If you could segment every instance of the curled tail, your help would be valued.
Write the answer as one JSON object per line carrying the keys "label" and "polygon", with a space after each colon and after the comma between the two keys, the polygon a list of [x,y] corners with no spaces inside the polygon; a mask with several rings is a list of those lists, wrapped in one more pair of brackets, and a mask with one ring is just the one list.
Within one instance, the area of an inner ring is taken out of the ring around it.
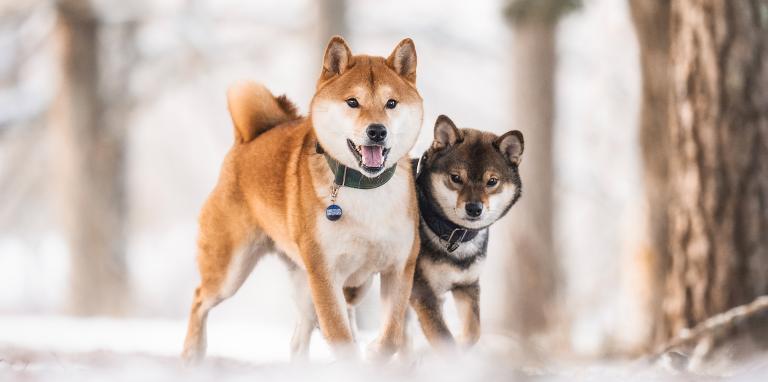
{"label": "curled tail", "polygon": [[247,143],[262,133],[281,123],[299,118],[294,104],[284,96],[275,97],[264,85],[251,81],[241,81],[230,87],[227,93],[228,106],[234,125],[235,139],[237,143]]}

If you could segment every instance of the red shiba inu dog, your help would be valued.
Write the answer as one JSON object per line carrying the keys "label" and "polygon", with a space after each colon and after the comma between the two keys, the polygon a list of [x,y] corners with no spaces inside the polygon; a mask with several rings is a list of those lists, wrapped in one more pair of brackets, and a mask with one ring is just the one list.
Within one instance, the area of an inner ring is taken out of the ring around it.
{"label": "red shiba inu dog", "polygon": [[284,97],[275,97],[264,87],[255,83],[241,83],[228,90],[228,101],[235,128],[235,142],[224,160],[218,182],[201,211],[197,259],[202,282],[195,291],[182,358],[191,363],[203,358],[206,346],[206,320],[209,310],[235,293],[264,254],[275,253],[288,260],[297,288],[297,300],[302,313],[292,341],[293,354],[306,354],[311,333],[317,324],[337,353],[356,353],[351,325],[346,313],[347,303],[355,304],[369,285],[374,274],[380,273],[384,316],[380,337],[368,348],[372,355],[386,357],[396,352],[403,342],[404,318],[408,304],[419,245],[418,227],[419,215],[408,153],[416,141],[422,121],[422,100],[415,86],[417,58],[414,43],[409,39],[402,40],[387,58],[352,54],[342,37],[333,37],[328,44],[308,117],[297,116],[294,106]]}

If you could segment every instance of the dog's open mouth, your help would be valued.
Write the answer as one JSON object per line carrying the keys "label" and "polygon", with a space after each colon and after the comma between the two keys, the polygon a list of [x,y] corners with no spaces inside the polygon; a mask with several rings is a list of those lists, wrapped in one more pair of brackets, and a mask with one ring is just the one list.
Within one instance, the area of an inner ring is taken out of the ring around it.
{"label": "dog's open mouth", "polygon": [[383,169],[390,149],[379,145],[357,145],[349,139],[347,139],[347,143],[350,150],[356,158],[361,166],[366,172],[375,173]]}

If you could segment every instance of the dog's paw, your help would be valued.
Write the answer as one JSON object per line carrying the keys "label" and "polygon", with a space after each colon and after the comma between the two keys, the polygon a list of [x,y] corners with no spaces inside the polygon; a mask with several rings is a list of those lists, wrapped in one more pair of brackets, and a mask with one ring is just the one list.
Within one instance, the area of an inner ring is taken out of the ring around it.
{"label": "dog's paw", "polygon": [[475,346],[479,340],[479,335],[467,335],[461,334],[456,339],[456,345],[463,350],[467,350]]}
{"label": "dog's paw", "polygon": [[184,366],[189,367],[195,366],[200,364],[205,356],[205,352],[198,349],[194,347],[185,348],[181,355],[181,359]]}
{"label": "dog's paw", "polygon": [[346,362],[356,362],[360,360],[360,352],[357,344],[353,342],[351,343],[339,343],[332,345],[332,349],[335,357],[337,361]]}
{"label": "dog's paw", "polygon": [[385,362],[389,360],[392,356],[398,349],[398,346],[388,341],[382,341],[381,339],[377,339],[368,345],[366,351],[366,359],[373,362]]}

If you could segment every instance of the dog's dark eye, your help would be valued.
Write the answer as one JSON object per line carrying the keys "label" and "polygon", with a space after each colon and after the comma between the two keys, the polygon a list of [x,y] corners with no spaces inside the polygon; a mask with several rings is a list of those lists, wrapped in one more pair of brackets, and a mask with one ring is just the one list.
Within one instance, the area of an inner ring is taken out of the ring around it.
{"label": "dog's dark eye", "polygon": [[451,181],[457,184],[461,184],[462,182],[461,178],[460,176],[456,174],[453,174],[449,177],[451,177]]}
{"label": "dog's dark eye", "polygon": [[498,179],[493,177],[488,180],[487,185],[489,187],[493,187],[497,185],[498,183]]}
{"label": "dog's dark eye", "polygon": [[389,99],[386,104],[386,108],[390,109],[394,109],[396,106],[398,102],[396,100],[390,99]]}
{"label": "dog's dark eye", "polygon": [[347,105],[351,108],[357,108],[359,107],[359,103],[357,99],[355,98],[350,98],[346,100]]}

